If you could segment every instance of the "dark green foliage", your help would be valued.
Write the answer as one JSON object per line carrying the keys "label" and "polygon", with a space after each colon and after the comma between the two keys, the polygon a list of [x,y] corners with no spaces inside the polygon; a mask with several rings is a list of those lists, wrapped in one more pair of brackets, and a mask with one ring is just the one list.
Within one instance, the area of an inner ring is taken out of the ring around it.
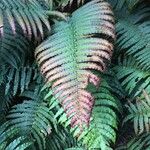
{"label": "dark green foliage", "polygon": [[132,139],[131,138],[129,142],[123,144],[117,145],[119,146],[115,149],[118,150],[149,150],[150,148],[150,135],[148,133],[144,133],[144,134],[134,137]]}
{"label": "dark green foliage", "polygon": [[145,90],[144,92],[143,90],[143,95],[142,95],[144,98],[145,99],[141,99],[137,98],[136,103],[137,104],[129,103],[129,105],[127,105],[127,107],[129,111],[129,115],[125,118],[124,122],[131,120],[134,122],[134,129],[136,134],[139,134],[144,132],[145,130],[148,133],[150,130],[150,125],[149,121],[150,115],[150,97]]}
{"label": "dark green foliage", "polygon": [[10,121],[9,121],[11,125],[15,127],[20,129],[20,133],[24,135],[29,136],[28,138],[32,138],[35,139],[38,145],[39,149],[45,149],[45,137],[51,133],[52,127],[53,126],[57,127],[56,126],[56,122],[54,118],[54,114],[51,112],[49,110],[45,105],[44,103],[40,103],[36,102],[29,100],[31,101],[25,101],[21,104],[20,104],[13,106],[7,117]]}
{"label": "dark green foliage", "polygon": [[6,22],[6,24],[3,28],[4,32],[2,37],[0,39],[0,62],[1,64],[5,62],[12,66],[16,68],[18,68],[26,62],[27,60],[30,61],[30,58],[33,52],[33,51],[30,44],[31,44],[23,34],[20,30],[20,27],[17,25],[16,33],[18,34],[13,34],[12,30],[11,32],[11,28],[8,24],[8,21],[4,21]]}
{"label": "dark green foliage", "polygon": [[2,0],[0,3],[0,20],[1,33],[3,37],[3,26],[5,26],[5,22],[4,21],[5,17],[7,18],[14,34],[16,32],[16,28],[15,21],[19,24],[25,34],[27,34],[30,38],[31,36],[33,31],[34,36],[37,37],[37,33],[39,32],[43,37],[43,31],[42,24],[43,22],[50,31],[50,26],[48,21],[48,17],[45,10],[44,10],[36,0],[14,0],[16,1],[8,0]]}
{"label": "dark green foliage", "polygon": [[23,150],[30,146],[33,143],[29,141],[27,143],[27,139],[25,137],[21,136],[19,138],[18,134],[19,136],[19,129],[14,126],[10,126],[10,124],[10,123],[8,122],[4,123],[2,126],[1,124],[0,131],[0,149],[3,150]]}
{"label": "dark green foliage", "polygon": [[[150,71],[144,70],[144,68],[140,67],[132,57],[123,57],[124,59],[121,63],[119,59],[118,65],[119,66],[115,66],[114,69],[117,74],[116,74],[118,78],[119,79],[123,81],[121,83],[122,85],[128,93],[129,97],[130,95],[132,99],[133,98],[141,93],[143,89],[147,91],[149,94],[150,90],[150,83],[149,85],[150,77]],[[122,58],[118,58],[120,59]]]}

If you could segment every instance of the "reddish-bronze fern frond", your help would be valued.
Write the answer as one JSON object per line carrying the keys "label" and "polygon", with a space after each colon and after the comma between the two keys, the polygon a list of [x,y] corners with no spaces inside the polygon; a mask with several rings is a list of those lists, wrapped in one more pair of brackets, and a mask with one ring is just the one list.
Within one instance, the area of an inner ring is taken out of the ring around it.
{"label": "reddish-bronze fern frond", "polygon": [[91,83],[96,86],[98,86],[100,81],[99,77],[92,72],[92,70],[96,70],[101,72],[105,72],[107,61],[110,61],[112,54],[113,46],[112,42],[115,38],[114,30],[114,22],[113,13],[108,3],[101,0],[95,0],[88,3],[74,12],[71,17],[65,22],[60,22],[55,24],[52,35],[36,49],[35,56],[40,67],[48,83],[52,83],[52,87],[53,93],[61,103],[66,113],[71,120],[72,127],[79,126],[81,130],[85,124],[88,125],[90,120],[90,116],[94,103],[94,99],[90,92],[89,93],[86,89],[89,83]]}

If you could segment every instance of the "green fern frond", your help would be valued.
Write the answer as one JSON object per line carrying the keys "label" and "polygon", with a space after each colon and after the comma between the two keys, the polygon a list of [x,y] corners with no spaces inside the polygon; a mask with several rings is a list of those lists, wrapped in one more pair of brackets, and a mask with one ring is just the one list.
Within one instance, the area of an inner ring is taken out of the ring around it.
{"label": "green fern frond", "polygon": [[46,150],[64,150],[64,149],[69,147],[76,146],[77,144],[77,142],[75,138],[73,138],[73,137],[70,133],[68,128],[64,128],[63,126],[58,125],[57,127],[58,131],[56,133],[55,131],[47,138],[46,143]]}
{"label": "green fern frond", "polygon": [[43,38],[43,28],[42,24],[44,24],[50,31],[50,26],[46,12],[36,0],[32,0],[28,1],[24,0],[16,0],[12,2],[12,0],[1,0],[0,3],[0,30],[2,35],[3,33],[3,27],[5,26],[4,21],[5,16],[8,20],[8,22],[9,22],[13,32],[15,33],[16,31],[15,20],[19,24],[25,34],[27,34],[30,38],[32,34],[33,33],[36,38],[39,32]]}
{"label": "green fern frond", "polygon": [[39,3],[44,9],[51,10],[53,9],[53,5],[54,1],[52,0],[37,0]]}
{"label": "green fern frond", "polygon": [[128,142],[127,143],[118,145],[118,147],[114,150],[149,150],[150,148],[150,141],[149,143],[150,139],[150,134],[148,133],[144,133],[144,134],[137,136],[134,137]]}
{"label": "green fern frond", "polygon": [[26,67],[22,67],[18,69],[13,68],[9,68],[7,72],[6,73],[6,79],[5,83],[6,83],[5,93],[6,95],[11,92],[14,95],[23,93],[26,90],[28,90],[29,86],[32,82],[37,80],[37,82],[38,82],[42,81],[42,77],[40,76],[39,75],[38,69],[33,66],[24,66]]}
{"label": "green fern frond", "polygon": [[119,48],[120,52],[118,53],[124,53],[124,52],[128,55],[129,55],[133,56],[136,60],[139,66],[146,70],[150,70],[150,50],[149,52],[150,46],[149,42],[150,40],[150,21],[146,21],[142,23],[137,23],[140,21],[139,18],[140,17],[135,17],[139,19],[133,19],[135,18],[134,14],[133,16],[127,17],[125,17],[118,19],[117,28],[117,33],[118,37],[117,44]]}
{"label": "green fern frond", "polygon": [[116,75],[116,74],[112,68],[109,68],[108,71],[103,74],[102,78],[106,80],[110,87],[110,92],[114,94],[114,95],[118,97],[118,99],[121,99],[125,97],[126,95],[126,94],[123,88]]}
{"label": "green fern frond", "polygon": [[90,120],[90,113],[92,109],[94,101],[92,95],[86,90],[87,84],[92,83],[97,87],[99,83],[99,78],[90,71],[92,70],[96,70],[104,72],[106,67],[106,62],[110,60],[112,53],[113,47],[113,43],[109,42],[108,38],[103,38],[97,37],[103,35],[110,38],[113,41],[115,37],[114,32],[114,21],[112,12],[109,4],[100,0],[94,0],[75,11],[72,15],[66,22],[62,22],[56,23],[53,29],[53,34],[44,42],[36,49],[35,55],[42,72],[45,76],[48,83],[52,83],[52,87],[53,93],[60,102],[66,112],[68,117],[71,117],[71,121],[72,127],[79,126],[82,131],[83,125],[88,125]]}
{"label": "green fern frond", "polygon": [[150,130],[150,125],[149,121],[150,115],[150,97],[144,90],[143,93],[144,97],[145,95],[145,99],[143,100],[137,100],[136,103],[137,104],[129,103],[129,105],[127,105],[127,107],[129,111],[129,115],[125,118],[124,122],[126,122],[130,120],[133,121],[134,125],[134,129],[136,134],[140,134],[146,131],[147,132],[149,132]]}
{"label": "green fern frond", "polygon": [[23,99],[32,100],[34,100],[38,102],[42,102],[43,100],[43,96],[41,92],[40,93],[43,83],[43,79],[36,65],[35,67],[33,63],[33,65],[29,66],[28,65],[23,67],[17,68],[19,69],[14,68],[10,68],[10,66],[5,66],[1,67],[1,72],[0,76],[1,80],[0,89],[1,93],[0,91],[0,111],[2,115],[2,116],[8,113],[8,111],[13,104],[14,103],[22,102]]}
{"label": "green fern frond", "polygon": [[118,11],[122,9],[125,4],[125,1],[127,0],[107,0],[111,5],[112,6],[114,10]]}
{"label": "green fern frond", "polygon": [[16,68],[19,68],[19,66],[24,65],[27,60],[29,61],[32,53],[33,53],[33,51],[31,47],[31,42],[28,41],[26,37],[25,38],[21,31],[18,25],[16,25],[16,32],[15,36],[11,30],[10,26],[9,26],[7,21],[3,21],[7,24],[3,27],[3,35],[5,35],[0,38],[0,63],[3,64],[4,64],[4,62]]}
{"label": "green fern frond", "polygon": [[6,121],[5,118],[6,120],[6,116],[5,116],[7,113],[10,107],[10,105],[12,102],[12,97],[13,97],[11,93],[10,93],[6,95],[5,94],[5,85],[2,84],[0,87],[0,92],[1,90],[0,95],[0,118],[1,116],[0,124],[4,122],[2,121]]}
{"label": "green fern frond", "polygon": [[120,60],[117,67],[116,65],[114,68],[114,69],[119,80],[121,80],[121,82],[122,86],[123,86],[130,97],[133,98],[141,94],[142,90],[145,89],[146,91],[150,91],[150,83],[149,85],[150,78],[150,74],[149,70],[146,70],[146,71],[138,65],[138,63],[131,57],[122,57],[124,58],[122,62]]}
{"label": "green fern frond", "polygon": [[18,137],[19,130],[17,130],[19,129],[15,127],[11,127],[9,123],[10,122],[8,122],[4,123],[4,124],[0,126],[0,149],[3,150],[24,150],[32,144],[32,142],[27,142],[27,139],[26,138],[22,136],[23,137]]}
{"label": "green fern frond", "polygon": [[90,126],[88,130],[89,130],[83,137],[83,143],[89,148],[94,149],[102,149],[100,150],[111,149],[110,144],[111,142],[115,143],[116,138],[116,134],[115,130],[117,130],[118,119],[115,111],[120,112],[120,105],[116,99],[118,98],[114,97],[113,96],[110,92],[110,88],[106,81],[103,80],[99,89],[92,89],[90,88],[95,98],[95,105],[92,114]]}
{"label": "green fern frond", "polygon": [[126,2],[128,6],[128,7],[131,11],[138,3],[142,1],[143,0],[126,0]]}
{"label": "green fern frond", "polygon": [[55,127],[56,130],[56,122],[54,118],[54,114],[51,112],[49,110],[45,105],[44,103],[39,103],[31,100],[29,101],[25,101],[21,104],[20,104],[13,106],[9,113],[10,114],[6,117],[9,119],[11,125],[19,129],[20,131],[20,135],[28,136],[28,138],[32,140],[35,139],[38,145],[39,149],[45,149],[46,136],[47,137],[52,132],[52,128]]}
{"label": "green fern frond", "polygon": [[10,125],[9,122],[7,122],[3,124],[0,126],[0,138],[1,136],[0,141],[1,144],[0,145],[3,144],[7,144],[7,141],[11,140],[10,139],[18,134],[18,132],[17,128],[13,127],[9,128]]}
{"label": "green fern frond", "polygon": [[73,147],[75,148],[68,148],[64,150],[87,150],[83,148]]}
{"label": "green fern frond", "polygon": [[24,150],[30,146],[31,144],[32,146],[32,142],[28,142],[24,141],[27,139],[24,137],[20,137],[16,139],[9,144],[5,149],[6,150]]}
{"label": "green fern frond", "polygon": [[57,119],[59,124],[64,126],[66,129],[71,123],[71,122],[70,118],[68,118],[65,112],[65,111],[61,106],[58,100],[54,95],[53,97],[53,92],[54,91],[50,90],[50,85],[45,84],[41,90],[42,93],[45,93],[44,98],[44,103],[45,101],[48,105],[49,109],[53,112],[54,112],[55,115],[54,118]]}

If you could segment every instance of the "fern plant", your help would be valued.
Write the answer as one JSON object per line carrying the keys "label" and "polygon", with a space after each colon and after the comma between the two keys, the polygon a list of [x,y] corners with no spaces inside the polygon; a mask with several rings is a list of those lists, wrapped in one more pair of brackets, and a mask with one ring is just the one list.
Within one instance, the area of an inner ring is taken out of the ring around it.
{"label": "fern plant", "polygon": [[[103,34],[113,39],[115,38],[114,31],[112,12],[109,5],[105,2],[92,1],[79,9],[72,14],[72,17],[67,20],[67,22],[60,22],[54,25],[52,36],[43,43],[36,49],[35,56],[41,68],[42,73],[45,74],[48,83],[52,83],[52,89],[54,94],[59,100],[67,114],[69,118],[71,115],[71,123],[74,128],[77,124],[82,130],[84,122],[87,126],[89,123],[90,115],[94,101],[91,94],[85,90],[89,82],[93,83],[97,87],[99,83],[99,78],[90,71],[93,70],[97,70],[102,72],[106,69],[105,61],[110,59],[112,52],[113,46],[111,42],[104,38],[99,38],[98,35],[94,37],[94,34]],[[106,16],[106,20],[102,18]],[[88,12],[90,8],[90,15]]]}
{"label": "fern plant", "polygon": [[0,3],[0,105],[0,150],[23,150],[27,149],[36,150],[90,150],[94,149],[105,150],[137,150],[150,149],[150,145],[149,141],[150,137],[149,119],[150,105],[150,23],[150,4],[145,0],[43,0],[1,0]]}

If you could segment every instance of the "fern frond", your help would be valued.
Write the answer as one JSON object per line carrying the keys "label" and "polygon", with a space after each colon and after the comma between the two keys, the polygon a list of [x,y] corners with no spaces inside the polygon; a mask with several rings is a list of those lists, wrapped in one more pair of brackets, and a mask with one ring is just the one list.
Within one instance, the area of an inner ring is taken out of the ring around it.
{"label": "fern frond", "polygon": [[58,125],[57,127],[58,131],[57,132],[53,131],[53,133],[47,138],[46,143],[46,150],[64,150],[64,149],[69,147],[76,146],[77,144],[77,142],[75,138],[73,138],[72,133],[71,135],[68,129],[63,127],[63,126]]}
{"label": "fern frond", "polygon": [[125,118],[124,122],[128,121],[130,120],[134,122],[134,129],[136,134],[140,134],[144,132],[145,131],[149,133],[150,129],[150,125],[149,121],[150,115],[150,97],[144,90],[143,93],[145,97],[145,99],[143,100],[137,100],[136,103],[137,104],[129,103],[129,105],[127,105],[127,107],[129,111],[129,115]]}
{"label": "fern frond", "polygon": [[53,9],[53,5],[54,1],[52,0],[37,0],[39,3],[44,9],[51,10]]}
{"label": "fern frond", "polygon": [[150,135],[149,133],[146,133],[142,134],[143,135],[133,137],[130,141],[124,144],[122,144],[118,145],[118,147],[114,150],[149,150],[150,148],[150,141],[149,143],[150,139]]}
{"label": "fern frond", "polygon": [[76,3],[78,7],[84,4],[85,0],[58,0],[59,5],[63,10],[66,6],[70,6],[70,7],[75,3]]}
{"label": "fern frond", "polygon": [[112,92],[116,97],[117,95],[118,99],[121,99],[125,97],[126,95],[126,94],[122,86],[117,77],[115,72],[112,70],[114,69],[108,68],[108,71],[103,74],[102,78],[106,80],[110,87],[111,94]]}
{"label": "fern frond", "polygon": [[[137,61],[139,66],[146,70],[150,70],[150,50],[149,52],[150,47],[149,43],[150,39],[150,21],[146,21],[142,23],[137,23],[139,22],[139,16],[133,16],[131,17],[124,17],[119,19],[117,25],[117,31],[118,37],[117,44],[119,48],[121,51],[120,53],[124,52],[128,55],[132,55],[136,61]],[[133,20],[132,17],[134,18],[138,18]]]}
{"label": "fern frond", "polygon": [[32,33],[33,33],[36,38],[39,32],[43,38],[43,29],[42,24],[43,24],[48,28],[46,29],[50,30],[50,26],[46,12],[36,0],[24,1],[26,0],[16,0],[12,2],[12,0],[1,0],[0,3],[0,30],[2,35],[3,33],[3,27],[5,26],[4,21],[4,20],[6,17],[14,33],[16,32],[15,21],[19,24],[25,34],[27,34],[30,38]]}
{"label": "fern frond", "polygon": [[3,83],[0,87],[0,92],[1,90],[0,95],[0,115],[1,119],[0,123],[4,123],[2,122],[5,121],[6,117],[5,115],[6,115],[10,107],[10,105],[12,102],[12,97],[13,97],[11,93],[7,93],[9,94],[5,95],[5,86]]}
{"label": "fern frond", "polygon": [[10,114],[6,117],[10,120],[10,124],[15,127],[18,128],[19,128],[20,132],[21,135],[28,136],[33,142],[33,139],[35,139],[38,145],[39,149],[45,149],[45,147],[46,137],[50,134],[51,134],[53,126],[56,127],[56,123],[54,118],[54,114],[51,112],[49,110],[45,105],[44,103],[39,103],[31,100],[29,101],[25,101],[21,104],[16,104],[18,105],[13,106],[9,113]]}
{"label": "fern frond", "polygon": [[105,71],[106,66],[106,62],[110,60],[112,53],[113,48],[113,44],[106,38],[97,37],[103,35],[113,40],[115,39],[114,30],[114,26],[112,22],[114,22],[112,15],[113,15],[109,4],[100,0],[95,0],[80,8],[72,14],[72,18],[69,18],[67,22],[62,22],[56,23],[53,30],[54,32],[49,38],[36,49],[35,56],[43,74],[44,74],[47,81],[47,83],[52,83],[52,87],[53,93],[59,100],[67,114],[68,117],[71,117],[71,121],[72,127],[78,126],[82,129],[84,125],[88,125],[90,120],[90,114],[93,106],[94,100],[92,96],[86,89],[87,85],[92,82],[96,86],[98,86],[100,79],[90,71],[92,70]]}
{"label": "fern frond", "polygon": [[113,9],[117,11],[122,10],[122,9],[125,4],[126,0],[107,0],[111,5],[113,8]]}
{"label": "fern frond", "polygon": [[24,65],[27,61],[28,60],[29,62],[32,52],[33,54],[33,51],[31,47],[31,41],[30,43],[26,37],[25,38],[20,29],[18,25],[16,25],[16,32],[15,36],[11,30],[10,26],[9,26],[7,21],[5,21],[6,25],[3,28],[3,35],[5,35],[0,38],[0,63],[3,64],[4,64],[4,62],[16,68],[19,68],[19,66]]}
{"label": "fern frond", "polygon": [[[114,130],[117,130],[118,119],[115,111],[120,112],[120,105],[116,97],[113,96],[110,92],[110,88],[106,81],[104,80],[103,80],[99,89],[92,89],[90,88],[94,97],[95,97],[95,105],[92,114],[90,126],[87,133],[83,136],[83,142],[88,148],[95,149],[103,149],[101,150],[107,149],[111,149],[110,145],[112,142],[115,143],[116,137],[116,131]],[[82,136],[81,134],[81,136],[80,139]]]}
{"label": "fern frond", "polygon": [[26,142],[26,138],[24,137],[20,137],[16,139],[9,144],[5,149],[6,150],[24,150],[30,146],[31,144],[32,146],[32,142]]}
{"label": "fern frond", "polygon": [[150,91],[150,83],[149,85],[150,78],[150,74],[149,70],[146,70],[146,71],[138,65],[137,65],[138,63],[131,57],[122,57],[124,58],[122,62],[120,60],[117,67],[116,65],[114,68],[114,69],[119,80],[121,80],[121,82],[122,86],[123,86],[130,97],[133,98],[141,94],[142,90],[145,89],[146,91]]}
{"label": "fern frond", "polygon": [[37,80],[37,82],[43,81],[42,80],[41,76],[39,76],[39,73],[37,68],[33,66],[24,66],[26,67],[22,67],[18,69],[12,68],[8,68],[7,72],[6,73],[6,77],[5,84],[6,82],[5,92],[6,96],[8,93],[12,93],[14,95],[23,93],[26,90],[28,90],[29,86],[32,82]]}
{"label": "fern frond", "polygon": [[141,0],[126,0],[126,2],[128,6],[128,7],[131,11],[140,1],[141,3]]}
{"label": "fern frond", "polygon": [[75,148],[68,148],[64,150],[87,150],[83,148],[73,147]]}
{"label": "fern frond", "polygon": [[27,142],[27,139],[26,138],[22,136],[23,137],[17,137],[19,132],[18,128],[14,127],[11,127],[9,123],[10,122],[8,122],[4,123],[4,124],[0,126],[0,149],[3,150],[24,150],[32,144],[32,142]]}

